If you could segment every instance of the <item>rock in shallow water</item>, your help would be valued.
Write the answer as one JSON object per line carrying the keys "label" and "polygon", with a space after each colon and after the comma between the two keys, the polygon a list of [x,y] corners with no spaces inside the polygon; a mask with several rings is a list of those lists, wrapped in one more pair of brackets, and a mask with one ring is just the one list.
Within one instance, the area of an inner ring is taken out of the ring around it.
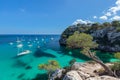
{"label": "rock in shallow water", "polygon": [[25,69],[28,70],[33,68],[30,66],[26,66]]}

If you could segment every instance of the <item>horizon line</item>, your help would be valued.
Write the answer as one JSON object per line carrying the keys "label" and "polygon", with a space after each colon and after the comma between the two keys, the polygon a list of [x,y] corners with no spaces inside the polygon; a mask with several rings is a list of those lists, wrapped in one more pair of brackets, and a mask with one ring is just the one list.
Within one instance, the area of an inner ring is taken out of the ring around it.
{"label": "horizon line", "polygon": [[54,33],[56,34],[50,33],[41,34],[37,33],[36,34],[34,33],[19,33],[21,34],[15,33],[8,33],[4,34],[0,34],[1,35],[62,35],[60,34]]}

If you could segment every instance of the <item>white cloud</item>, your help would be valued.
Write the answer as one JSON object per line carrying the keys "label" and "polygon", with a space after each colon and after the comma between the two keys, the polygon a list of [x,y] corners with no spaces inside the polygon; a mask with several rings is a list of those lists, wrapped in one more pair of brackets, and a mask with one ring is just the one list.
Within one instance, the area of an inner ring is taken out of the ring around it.
{"label": "white cloud", "polygon": [[110,8],[109,11],[114,14],[117,14],[118,11],[120,11],[120,0],[117,0],[115,4],[117,5],[115,6]]}
{"label": "white cloud", "polygon": [[101,16],[100,19],[103,20],[107,20],[109,18],[106,16]]}
{"label": "white cloud", "polygon": [[120,16],[117,16],[117,15],[113,17],[112,16],[111,20],[120,20]]}
{"label": "white cloud", "polygon": [[93,16],[94,19],[97,19],[97,16]]}
{"label": "white cloud", "polygon": [[116,20],[117,19],[118,21],[119,18],[118,13],[120,10],[120,0],[116,0],[115,5],[115,6],[109,8],[105,14],[99,17],[99,19],[104,20]]}
{"label": "white cloud", "polygon": [[113,15],[109,12],[108,12],[104,15],[106,16],[110,16]]}
{"label": "white cloud", "polygon": [[72,23],[74,24],[72,25],[83,24],[94,23],[92,21],[86,20],[78,19]]}

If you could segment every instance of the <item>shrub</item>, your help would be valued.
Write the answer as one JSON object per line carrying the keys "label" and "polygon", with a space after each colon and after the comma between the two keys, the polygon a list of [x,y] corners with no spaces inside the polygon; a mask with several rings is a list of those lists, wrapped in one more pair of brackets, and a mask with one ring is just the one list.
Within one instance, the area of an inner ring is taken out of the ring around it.
{"label": "shrub", "polygon": [[49,73],[50,73],[59,68],[60,68],[60,67],[59,63],[55,60],[50,60],[46,63],[38,65],[39,70],[40,69],[43,69],[47,71]]}
{"label": "shrub", "polygon": [[111,70],[120,70],[120,62],[114,62],[114,64],[111,68],[113,69]]}
{"label": "shrub", "polygon": [[120,52],[118,52],[114,54],[114,57],[120,59]]}
{"label": "shrub", "polygon": [[120,27],[118,27],[116,28],[117,32],[120,32]]}

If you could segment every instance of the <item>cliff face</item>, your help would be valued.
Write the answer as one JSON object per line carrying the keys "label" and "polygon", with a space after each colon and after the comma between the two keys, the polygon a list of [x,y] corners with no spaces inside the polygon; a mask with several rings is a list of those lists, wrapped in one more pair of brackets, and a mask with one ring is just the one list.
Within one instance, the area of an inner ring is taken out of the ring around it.
{"label": "cliff face", "polygon": [[[59,42],[61,46],[66,46],[66,39],[76,31],[79,31],[81,33],[82,32],[92,35],[94,39],[94,41],[96,41],[99,45],[97,49],[105,51],[113,52],[117,52],[120,51],[120,32],[117,31],[116,27],[108,27],[100,29],[94,30],[89,29],[89,27],[87,28],[83,27],[83,28],[75,26],[74,26],[67,28],[62,34],[60,39]],[[90,30],[87,30],[88,29]]]}
{"label": "cliff face", "polygon": [[[53,73],[50,78],[50,80],[120,80],[119,78],[111,77],[113,76],[107,76],[106,74],[98,75],[103,72],[101,71],[105,71],[104,70],[99,64],[95,63],[96,64],[88,63],[79,63],[77,62],[72,65],[70,70],[60,69],[59,69],[54,72]],[[111,64],[105,64],[108,66],[113,65]]]}

